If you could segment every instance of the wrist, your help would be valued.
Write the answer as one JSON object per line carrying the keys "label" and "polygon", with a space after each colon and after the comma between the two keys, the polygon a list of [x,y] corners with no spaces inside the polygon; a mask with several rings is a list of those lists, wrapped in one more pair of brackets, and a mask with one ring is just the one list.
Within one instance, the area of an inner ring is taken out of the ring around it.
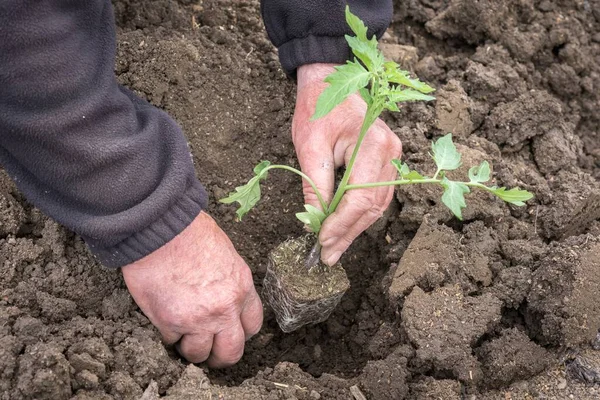
{"label": "wrist", "polygon": [[313,84],[317,82],[323,83],[324,79],[330,74],[335,71],[335,66],[340,64],[322,63],[313,63],[311,64],[306,64],[299,67],[298,66],[297,73],[298,91],[302,90],[305,86]]}

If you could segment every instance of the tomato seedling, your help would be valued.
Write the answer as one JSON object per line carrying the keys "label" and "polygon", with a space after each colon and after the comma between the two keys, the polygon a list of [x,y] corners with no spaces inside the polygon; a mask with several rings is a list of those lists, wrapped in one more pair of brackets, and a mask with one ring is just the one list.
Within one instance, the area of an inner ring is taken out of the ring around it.
{"label": "tomato seedling", "polygon": [[346,39],[356,59],[334,68],[337,70],[324,79],[329,85],[319,97],[312,120],[325,116],[350,95],[358,92],[368,106],[356,144],[345,171],[331,202],[327,204],[312,179],[301,171],[286,165],[273,165],[268,161],[263,161],[254,168],[254,176],[247,184],[238,187],[226,198],[219,200],[223,203],[228,204],[235,202],[239,203],[237,214],[239,220],[254,207],[261,197],[260,182],[268,177],[268,171],[275,169],[283,169],[296,173],[310,184],[317,195],[321,208],[305,205],[305,211],[297,213],[296,217],[317,235],[325,219],[335,211],[345,193],[349,190],[396,185],[421,184],[434,184],[443,187],[442,201],[458,219],[462,219],[462,209],[466,207],[465,194],[469,193],[471,188],[481,189],[491,193],[508,203],[521,206],[534,195],[517,187],[509,190],[504,187],[488,186],[484,185],[492,178],[489,163],[485,161],[469,170],[469,181],[455,181],[448,178],[446,172],[458,169],[461,165],[461,156],[452,141],[452,134],[447,134],[433,143],[431,156],[437,167],[435,174],[431,177],[422,175],[399,160],[392,160],[393,165],[397,168],[399,175],[398,180],[358,184],[349,184],[349,179],[362,143],[370,127],[384,110],[399,112],[398,103],[410,101],[430,101],[436,99],[429,94],[435,90],[425,83],[410,76],[408,72],[400,69],[398,64],[392,61],[385,61],[382,52],[378,49],[376,36],[367,37],[367,26],[346,6],[346,20],[355,36],[346,35]]}

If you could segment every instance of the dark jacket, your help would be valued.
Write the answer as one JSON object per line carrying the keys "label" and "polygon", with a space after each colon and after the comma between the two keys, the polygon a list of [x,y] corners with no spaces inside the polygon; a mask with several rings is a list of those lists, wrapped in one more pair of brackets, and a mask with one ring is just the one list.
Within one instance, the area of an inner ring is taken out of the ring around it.
{"label": "dark jacket", "polygon": [[[115,32],[113,9],[109,0],[1,0],[0,5],[0,162],[30,202],[59,222],[82,236],[94,254],[108,267],[119,267],[137,260],[159,248],[187,227],[207,203],[207,194],[196,177],[189,149],[181,129],[169,116],[118,85],[114,74]],[[291,74],[300,65],[316,62],[344,62],[350,55],[342,35],[349,32],[343,19],[346,2],[378,34],[382,34],[391,19],[391,0],[263,0],[261,5],[263,17],[271,40],[279,49],[282,66]]]}

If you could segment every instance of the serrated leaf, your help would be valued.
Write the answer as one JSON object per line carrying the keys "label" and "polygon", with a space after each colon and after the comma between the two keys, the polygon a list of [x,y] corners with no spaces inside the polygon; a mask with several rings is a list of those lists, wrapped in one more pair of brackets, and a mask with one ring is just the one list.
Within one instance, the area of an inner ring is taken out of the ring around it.
{"label": "serrated leaf", "polygon": [[390,90],[387,94],[389,101],[397,103],[399,102],[414,101],[428,101],[435,100],[435,97],[424,94],[416,90],[410,89],[397,89]]}
{"label": "serrated leaf", "polygon": [[463,183],[459,182],[451,181],[444,177],[440,183],[444,188],[444,192],[442,196],[442,201],[452,212],[458,219],[462,220],[462,209],[466,207],[464,195],[470,192],[470,188]]}
{"label": "serrated leaf", "polygon": [[488,162],[484,160],[479,166],[475,166],[469,169],[468,175],[471,182],[474,183],[482,183],[486,182],[490,180],[491,171],[490,166]]}
{"label": "serrated leaf", "polygon": [[325,82],[329,83],[329,86],[322,92],[317,101],[316,110],[311,120],[315,120],[326,115],[334,108],[341,103],[351,94],[362,88],[367,86],[371,75],[362,65],[355,61],[349,61],[344,65],[335,67],[336,71],[325,78]]}
{"label": "serrated leaf", "polygon": [[400,110],[396,102],[390,101],[388,101],[384,106],[384,108],[390,111],[395,112],[399,112]]}
{"label": "serrated leaf", "polygon": [[398,69],[398,65],[393,62],[386,62],[384,66],[386,70],[386,77],[388,81],[394,83],[399,84],[426,94],[435,91],[435,89],[423,82],[418,79],[411,78],[408,71]]}
{"label": "serrated leaf", "polygon": [[305,210],[313,215],[314,215],[322,222],[326,219],[326,215],[325,212],[309,204],[305,204],[304,206]]}
{"label": "serrated leaf", "polygon": [[347,4],[345,11],[345,15],[346,21],[349,26],[358,39],[363,41],[367,41],[367,34],[368,28],[359,17],[354,14],[350,11],[350,8]]}
{"label": "serrated leaf", "polygon": [[400,160],[394,159],[391,162],[397,169],[402,179],[411,181],[425,179],[425,177],[416,171],[410,169],[406,163],[402,163]]}
{"label": "serrated leaf", "polygon": [[397,159],[395,159],[391,160],[391,162],[396,168],[401,176],[402,177],[409,174],[410,173],[410,169],[407,164],[404,163]]}
{"label": "serrated leaf", "polygon": [[348,44],[352,50],[353,54],[366,66],[369,71],[375,72],[381,68],[384,62],[384,59],[382,54],[377,47],[377,41],[374,36],[371,40],[364,41],[356,37],[346,35],[345,37]]}
{"label": "serrated leaf", "polygon": [[404,179],[411,181],[425,179],[427,178],[416,171],[412,170],[414,171],[410,171],[408,174],[404,175]]}
{"label": "serrated leaf", "polygon": [[[253,171],[255,175],[260,175],[264,173],[266,174],[268,172],[264,172],[265,169],[271,165],[271,162],[265,160],[263,161],[262,161],[254,167]],[[266,175],[263,177],[266,178]]]}
{"label": "serrated leaf", "polygon": [[268,161],[263,161],[254,168],[255,176],[249,180],[247,184],[236,187],[234,192],[230,193],[228,197],[218,200],[222,203],[229,204],[236,202],[239,203],[239,208],[235,211],[239,220],[253,208],[260,199],[261,196],[260,181],[266,179],[268,174],[265,170],[271,163]]}
{"label": "serrated leaf", "polygon": [[460,167],[461,163],[461,156],[456,147],[452,141],[452,134],[447,134],[433,143],[432,146],[432,156],[439,170],[454,170]]}
{"label": "serrated leaf", "polygon": [[535,196],[533,194],[525,190],[519,188],[515,188],[508,190],[504,187],[493,189],[493,193],[505,202],[519,206],[525,206],[525,201],[529,200]]}
{"label": "serrated leaf", "polygon": [[296,217],[302,222],[309,227],[312,232],[317,233],[319,232],[323,221],[327,218],[324,212],[311,205],[306,204],[308,205],[304,205],[306,212],[296,213]]}
{"label": "serrated leaf", "polygon": [[373,100],[369,90],[365,87],[362,88],[358,90],[361,96],[367,105],[368,106],[370,106],[372,104]]}

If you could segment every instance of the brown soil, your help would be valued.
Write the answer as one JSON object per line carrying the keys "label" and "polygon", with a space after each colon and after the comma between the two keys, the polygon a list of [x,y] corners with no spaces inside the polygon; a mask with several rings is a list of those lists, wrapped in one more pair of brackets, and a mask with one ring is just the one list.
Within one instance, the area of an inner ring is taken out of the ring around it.
{"label": "brown soil", "polygon": [[[436,103],[406,105],[400,113],[383,117],[403,141],[406,162],[425,173],[432,167],[428,151],[431,138],[452,130],[469,164],[484,158],[491,162],[496,185],[520,186],[537,194],[526,208],[511,207],[482,193],[470,195],[463,223],[456,221],[440,203],[437,189],[418,187],[399,189],[393,206],[341,259],[352,285],[328,321],[284,335],[268,309],[261,333],[248,342],[246,354],[239,364],[222,372],[187,364],[161,343],[158,334],[129,297],[119,273],[103,269],[92,259],[81,240],[45,217],[26,202],[4,174],[0,184],[0,399],[152,399],[156,398],[309,399],[349,399],[361,393],[368,399],[598,399],[600,392],[596,375],[600,357],[591,345],[600,325],[599,241],[600,237],[600,0],[417,0],[396,2],[393,24],[385,37],[386,52],[438,89]],[[293,214],[302,208],[299,179],[283,172],[270,174],[263,202],[240,223],[233,221],[233,209],[215,201],[248,178],[255,163],[265,159],[297,166],[290,135],[295,86],[280,69],[275,51],[264,34],[257,0],[149,0],[115,0],[119,28],[116,70],[119,81],[173,115],[187,133],[199,176],[213,196],[209,208],[253,270],[259,292],[266,269],[268,252],[284,239],[303,234]],[[587,386],[577,381],[590,375]]]}

